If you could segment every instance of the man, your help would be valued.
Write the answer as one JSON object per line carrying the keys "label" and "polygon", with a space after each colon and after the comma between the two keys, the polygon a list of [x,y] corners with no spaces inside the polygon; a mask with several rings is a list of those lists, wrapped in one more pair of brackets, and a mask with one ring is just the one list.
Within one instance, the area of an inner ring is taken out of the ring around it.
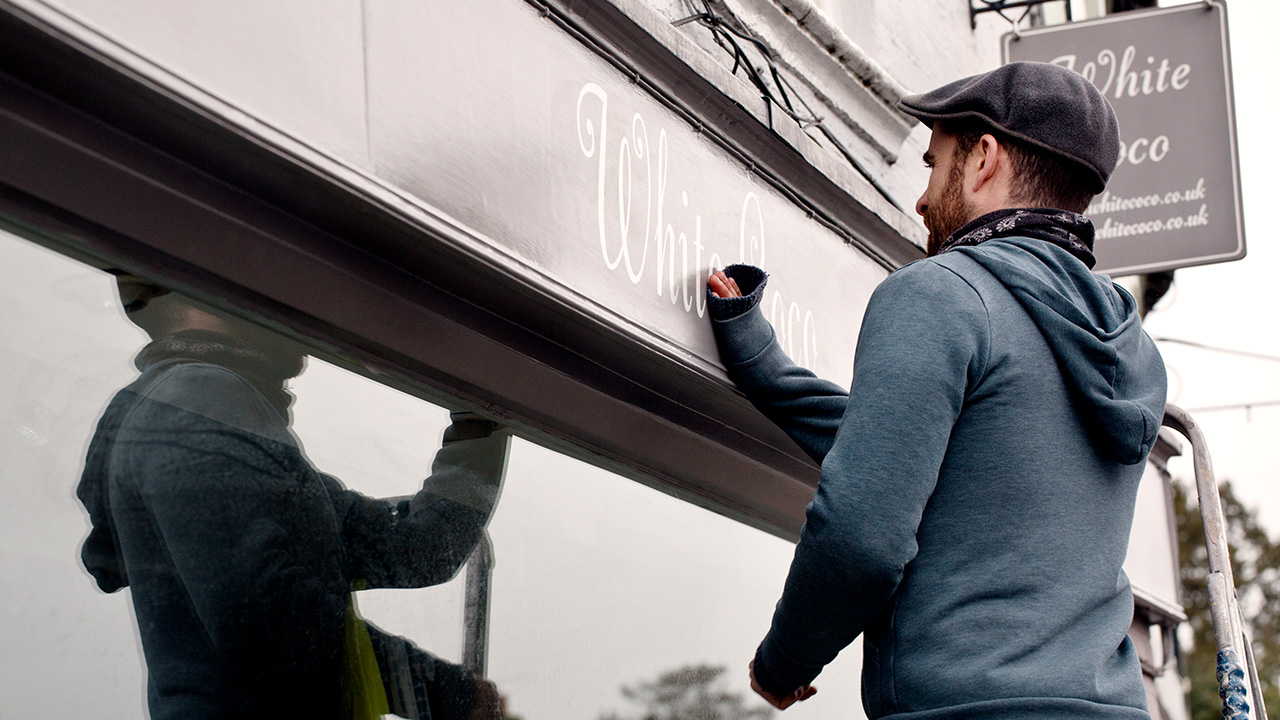
{"label": "man", "polygon": [[91,440],[77,493],[94,525],[82,548],[83,563],[105,593],[129,586],[148,672],[148,701],[151,718],[354,718],[387,714],[431,720],[499,717],[497,691],[467,669],[438,660],[405,641],[366,625],[355,616],[350,593],[356,587],[424,587],[451,579],[477,544],[497,500],[510,437],[503,427],[469,414],[456,413],[420,493],[397,503],[364,497],[313,468],[289,426],[291,395],[284,384],[303,370],[305,350],[290,340],[134,276],[120,273],[116,279],[126,316],[153,338],[134,361],[142,375],[111,400]]}
{"label": "man", "polygon": [[734,265],[709,282],[713,323],[726,367],[747,396],[822,465],[822,473],[773,622],[751,665],[753,687],[779,709],[813,695],[810,681],[858,634],[864,636],[863,703],[870,718],[1149,718],[1137,654],[1127,636],[1134,603],[1123,568],[1139,479],[1160,425],[1167,386],[1162,360],[1140,325],[1135,300],[1105,277],[1092,274],[1093,228],[1080,213],[1104,186],[1118,159],[1118,125],[1107,101],[1078,74],[1047,64],[1017,63],[902,100],[900,107],[933,128],[925,161],[933,171],[916,208],[929,230],[928,257],[898,270],[877,287],[864,316],[849,393],[798,368],[785,357],[757,306],[766,276],[759,269]]}

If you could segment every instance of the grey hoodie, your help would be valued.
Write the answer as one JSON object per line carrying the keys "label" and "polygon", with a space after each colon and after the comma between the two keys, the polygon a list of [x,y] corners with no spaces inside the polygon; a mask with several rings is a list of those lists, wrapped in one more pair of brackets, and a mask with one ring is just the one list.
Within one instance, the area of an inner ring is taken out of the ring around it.
{"label": "grey hoodie", "polygon": [[730,273],[753,300],[712,303],[713,323],[729,373],[754,403],[822,464],[822,474],[773,623],[756,656],[756,676],[765,688],[783,695],[806,683],[861,633],[864,639],[863,701],[871,718],[1148,718],[1138,658],[1127,636],[1134,602],[1122,569],[1139,481],[1163,411],[1166,371],[1151,339],[1142,331],[1133,298],[1056,245],[1025,238],[1001,238],[911,264],[894,273],[875,291],[862,324],[850,393],[791,364],[756,306],[765,278],[757,269],[736,265]]}
{"label": "grey hoodie", "polygon": [[[424,587],[446,581],[458,571],[477,543],[497,500],[510,434],[495,423],[456,412],[421,490],[409,500],[382,501],[352,491],[310,465],[289,425],[290,395],[283,381],[300,370],[236,338],[201,330],[186,330],[147,345],[135,361],[142,375],[112,398],[91,440],[77,493],[94,525],[81,550],[85,566],[105,593],[129,587],[147,667],[149,709],[152,720],[231,718],[340,718],[344,615],[353,579],[372,587]],[[475,696],[472,672],[437,659],[408,642],[368,626],[388,691],[405,675],[418,682],[417,717],[466,717]],[[392,708],[411,702],[390,692]]]}

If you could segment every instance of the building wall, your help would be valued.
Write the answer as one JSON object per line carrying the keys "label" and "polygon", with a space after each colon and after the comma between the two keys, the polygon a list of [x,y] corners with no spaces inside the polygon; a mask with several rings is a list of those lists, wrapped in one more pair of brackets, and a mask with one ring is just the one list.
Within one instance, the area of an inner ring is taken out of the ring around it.
{"label": "building wall", "polygon": [[1000,64],[998,37],[1011,29],[1008,22],[991,14],[979,16],[976,29],[970,29],[969,8],[963,3],[940,0],[911,0],[904,2],[881,0],[862,2],[855,0],[818,0],[814,3],[824,12],[858,45],[907,88],[914,92],[923,92],[961,77],[990,69]]}
{"label": "building wall", "polygon": [[[674,27],[690,3],[626,1],[548,8],[514,0],[445,4],[375,0],[304,3],[12,0],[4,11],[27,13],[154,92],[143,101],[186,107],[258,148],[235,146],[248,164],[269,156],[260,185],[231,158],[209,159],[224,145],[143,137],[136,127],[102,128],[156,144],[142,160],[84,140],[84,147],[143,186],[164,186],[194,222],[185,225],[150,195],[122,194],[118,208],[74,204],[73,174],[20,188],[31,206],[47,204],[85,225],[44,225],[6,207],[0,249],[11,313],[3,317],[4,400],[11,420],[0,483],[15,496],[0,521],[9,663],[0,692],[0,716],[141,717],[146,672],[127,595],[98,593],[75,556],[89,523],[72,498],[87,443],[106,401],[135,375],[129,360],[147,339],[124,318],[105,266],[146,267],[191,295],[306,343],[312,359],[293,385],[292,425],[311,462],[369,496],[404,496],[421,487],[451,409],[463,406],[506,422],[518,433],[490,530],[495,552],[488,674],[521,718],[594,718],[637,710],[622,691],[684,667],[726,668],[721,686],[750,699],[742,666],[766,629],[817,469],[734,393],[718,360],[699,298],[707,270],[737,260],[761,262],[773,273],[767,311],[793,354],[829,380],[847,384],[858,324],[872,288],[894,267],[919,256],[923,234],[912,208],[928,174],[919,161],[929,134],[892,108],[897,97],[996,66],[1004,21],[988,15],[971,31],[967,11],[952,0],[823,1],[815,17],[798,1],[715,4],[780,49],[781,70],[831,135],[777,113],[697,22]],[[463,573],[435,587],[361,592],[365,616],[450,662],[462,662],[467,579]],[[860,717],[857,645],[818,678],[823,693],[787,717]],[[293,196],[278,175],[342,189],[317,201]],[[357,221],[361,214],[392,216],[415,231]],[[310,234],[338,236],[340,249],[302,243]],[[366,263],[386,272],[361,285]],[[814,282],[815,267],[842,281]]]}

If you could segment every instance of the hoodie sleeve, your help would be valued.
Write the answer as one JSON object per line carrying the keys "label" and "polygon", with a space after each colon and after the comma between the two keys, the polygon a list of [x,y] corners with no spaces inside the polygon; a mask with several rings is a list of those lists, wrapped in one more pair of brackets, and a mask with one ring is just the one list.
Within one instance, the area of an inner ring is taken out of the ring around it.
{"label": "hoodie sleeve", "polygon": [[392,513],[385,501],[369,498],[351,490],[339,490],[345,508],[340,509],[350,577],[363,579],[370,588],[400,587],[423,587],[446,582],[459,571],[481,539],[483,531],[496,506],[505,469],[511,435],[508,429],[470,413],[453,413],[451,425],[445,430],[442,447],[435,456],[430,476],[425,479],[422,489],[410,499],[399,502]]}
{"label": "hoodie sleeve", "polygon": [[853,382],[847,408],[822,467],[820,484],[806,514],[806,521],[770,631],[756,652],[755,675],[765,689],[783,696],[808,683],[884,610],[917,551],[916,531],[939,474],[951,432],[969,391],[985,372],[990,335],[986,309],[976,291],[955,274],[933,262],[923,261],[894,272],[874,293],[865,316],[856,353]]}
{"label": "hoodie sleeve", "polygon": [[761,412],[786,432],[815,461],[820,462],[830,448],[848,399],[848,393],[839,385],[819,378],[811,372],[794,364],[777,342],[774,329],[764,317],[759,307],[767,277],[761,269],[745,265],[731,265],[725,270],[739,285],[745,297],[722,299],[710,293],[708,302],[713,328],[722,359],[731,378]]}

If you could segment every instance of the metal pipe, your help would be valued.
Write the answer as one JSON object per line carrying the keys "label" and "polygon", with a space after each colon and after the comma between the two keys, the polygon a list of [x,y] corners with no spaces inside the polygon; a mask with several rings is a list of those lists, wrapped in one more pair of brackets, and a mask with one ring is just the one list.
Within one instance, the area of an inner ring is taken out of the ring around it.
{"label": "metal pipe", "polygon": [[[1266,720],[1267,716],[1266,707],[1257,670],[1257,666],[1249,638],[1244,637],[1244,645],[1246,664],[1249,671],[1250,686],[1255,703],[1258,718]],[[1241,616],[1240,621],[1243,625],[1244,620]]]}
{"label": "metal pipe", "polygon": [[[1243,658],[1252,673],[1252,650],[1245,635],[1229,555],[1226,519],[1222,510],[1220,496],[1203,432],[1188,412],[1174,405],[1167,403],[1162,424],[1184,435],[1190,441],[1200,511],[1208,553],[1209,575],[1207,579],[1211,614],[1218,661],[1217,677],[1223,704],[1224,719],[1232,720],[1254,718],[1266,720],[1265,710],[1255,692],[1251,693],[1245,684],[1245,674],[1239,663]],[[1250,693],[1254,695],[1253,713],[1248,701]]]}
{"label": "metal pipe", "polygon": [[487,654],[491,590],[494,560],[492,543],[486,530],[468,562],[466,570],[464,620],[463,665],[482,677],[487,676]]}

